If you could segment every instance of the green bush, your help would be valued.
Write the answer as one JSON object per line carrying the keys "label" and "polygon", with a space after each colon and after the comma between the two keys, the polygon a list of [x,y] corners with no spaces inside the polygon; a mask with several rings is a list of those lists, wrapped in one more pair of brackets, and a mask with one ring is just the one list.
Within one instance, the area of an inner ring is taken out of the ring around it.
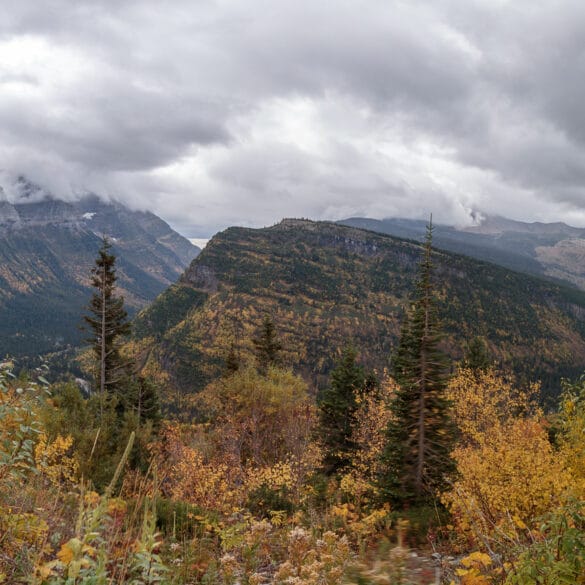
{"label": "green bush", "polygon": [[544,520],[541,528],[539,537],[535,538],[530,546],[520,554],[511,573],[506,580],[506,585],[530,585],[585,584],[585,501],[572,501],[564,507],[550,514]]}
{"label": "green bush", "polygon": [[201,520],[203,516],[203,511],[199,507],[191,505],[185,502],[172,500],[163,498],[157,498],[156,505],[157,529],[161,531],[164,536],[172,536],[177,540],[183,540],[193,538],[200,530]]}

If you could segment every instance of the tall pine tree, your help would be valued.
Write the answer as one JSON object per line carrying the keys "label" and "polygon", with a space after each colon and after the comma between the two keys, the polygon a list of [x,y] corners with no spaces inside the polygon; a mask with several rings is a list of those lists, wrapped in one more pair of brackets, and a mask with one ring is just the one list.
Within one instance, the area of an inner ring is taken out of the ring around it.
{"label": "tall pine tree", "polygon": [[104,236],[95,264],[91,271],[92,276],[91,283],[95,290],[91,298],[88,308],[90,314],[84,317],[87,327],[91,334],[88,340],[92,345],[95,358],[95,389],[104,397],[116,395],[122,383],[127,380],[129,366],[121,357],[119,351],[119,344],[120,338],[130,333],[130,324],[127,319],[123,298],[115,295],[116,271],[115,266],[116,258],[111,252],[111,242]]}
{"label": "tall pine tree", "polygon": [[324,448],[323,466],[326,473],[330,474],[337,473],[351,464],[356,447],[352,437],[355,425],[355,414],[358,406],[357,401],[357,392],[361,390],[374,390],[377,382],[372,375],[366,376],[363,367],[356,362],[357,352],[352,346],[346,346],[343,351],[341,358],[331,373],[329,385],[323,392],[319,402],[319,435]]}
{"label": "tall pine tree", "polygon": [[444,394],[447,381],[448,365],[446,355],[438,348],[441,336],[436,307],[435,292],[432,281],[432,222],[429,222],[413,305],[403,324],[400,342],[393,360],[393,374],[399,387],[390,406],[392,417],[387,428],[387,444],[383,455],[384,471],[380,481],[380,488],[385,497],[396,505],[418,504],[430,499],[445,485],[445,481],[455,468],[450,455],[454,439],[454,428],[449,415],[449,404]]}
{"label": "tall pine tree", "polygon": [[277,339],[275,327],[273,320],[269,315],[265,315],[258,336],[252,340],[255,350],[258,368],[261,373],[265,374],[269,366],[278,365],[278,354],[282,348],[281,342]]}

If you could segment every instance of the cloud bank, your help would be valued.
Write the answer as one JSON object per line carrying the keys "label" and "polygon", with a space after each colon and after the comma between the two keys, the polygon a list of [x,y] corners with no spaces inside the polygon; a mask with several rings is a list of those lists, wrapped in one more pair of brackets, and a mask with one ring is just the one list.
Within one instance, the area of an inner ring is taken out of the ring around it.
{"label": "cloud bank", "polygon": [[65,199],[92,190],[156,212],[188,236],[204,237],[228,225],[267,226],[285,216],[337,219],[353,215],[425,217],[431,212],[441,222],[469,224],[473,210],[527,220],[564,221],[585,227],[585,4],[576,0],[497,0],[357,0],[332,3],[321,0],[195,0],[153,1],[22,0],[5,11],[0,26],[0,168],[10,175],[24,174]]}

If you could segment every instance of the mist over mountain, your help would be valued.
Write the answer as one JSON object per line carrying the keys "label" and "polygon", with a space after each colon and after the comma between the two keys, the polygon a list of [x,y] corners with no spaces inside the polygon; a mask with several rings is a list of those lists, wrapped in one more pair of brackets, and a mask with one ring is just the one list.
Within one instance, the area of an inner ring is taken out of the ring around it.
{"label": "mist over mountain", "polygon": [[83,337],[80,327],[84,308],[90,297],[90,271],[104,236],[111,240],[117,258],[119,293],[124,296],[127,308],[131,314],[143,307],[177,279],[187,265],[198,254],[199,249],[152,213],[132,210],[120,203],[113,201],[107,202],[92,194],[83,196],[78,201],[63,201],[22,178],[18,180],[22,196],[13,204],[6,195],[0,203],[0,355],[39,354],[79,343]]}

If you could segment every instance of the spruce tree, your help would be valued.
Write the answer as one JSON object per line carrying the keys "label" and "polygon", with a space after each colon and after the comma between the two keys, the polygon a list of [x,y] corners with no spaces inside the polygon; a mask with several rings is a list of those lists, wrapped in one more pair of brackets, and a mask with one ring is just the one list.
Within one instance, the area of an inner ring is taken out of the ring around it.
{"label": "spruce tree", "polygon": [[469,344],[465,357],[462,363],[463,367],[471,370],[479,374],[488,370],[492,364],[487,344],[484,338],[475,336]]}
{"label": "spruce tree", "polygon": [[232,375],[237,372],[240,368],[240,360],[234,343],[231,343],[225,360],[223,376],[228,377]]}
{"label": "spruce tree", "polygon": [[88,340],[92,345],[95,358],[95,389],[99,392],[103,399],[117,394],[123,382],[127,380],[129,366],[121,357],[119,351],[119,343],[121,338],[130,333],[130,326],[124,306],[124,299],[115,295],[116,271],[115,266],[116,258],[111,252],[111,242],[104,236],[95,264],[91,271],[92,276],[91,283],[95,290],[91,298],[88,308],[90,314],[84,317],[87,327],[91,334]]}
{"label": "spruce tree", "polygon": [[376,383],[372,376],[366,376],[363,367],[356,363],[357,351],[351,346],[347,346],[343,351],[340,360],[330,374],[330,381],[328,387],[323,391],[319,404],[319,435],[325,451],[323,462],[324,471],[329,474],[337,473],[352,463],[352,455],[356,448],[352,438],[357,407],[356,393],[363,389],[373,389]]}
{"label": "spruce tree", "polygon": [[390,406],[392,417],[387,428],[387,442],[383,456],[384,471],[380,480],[380,489],[387,499],[396,505],[404,505],[421,503],[432,498],[437,491],[444,487],[446,478],[454,471],[454,465],[450,455],[454,439],[454,427],[449,416],[449,404],[444,395],[447,381],[448,364],[446,356],[439,348],[441,336],[436,307],[435,292],[432,280],[432,222],[428,224],[423,258],[420,264],[414,302],[403,324],[399,345],[393,360],[393,374],[399,387]]}
{"label": "spruce tree", "polygon": [[252,340],[255,348],[256,357],[258,368],[261,373],[266,373],[268,366],[278,365],[278,352],[282,349],[282,345],[276,336],[276,332],[273,320],[269,315],[265,315],[258,336]]}
{"label": "spruce tree", "polygon": [[133,377],[128,377],[125,381],[123,394],[119,395],[118,399],[118,403],[121,407],[120,411],[135,415],[138,427],[150,421],[154,429],[158,429],[160,425],[162,418],[160,402],[157,387],[151,379],[138,375]]}

